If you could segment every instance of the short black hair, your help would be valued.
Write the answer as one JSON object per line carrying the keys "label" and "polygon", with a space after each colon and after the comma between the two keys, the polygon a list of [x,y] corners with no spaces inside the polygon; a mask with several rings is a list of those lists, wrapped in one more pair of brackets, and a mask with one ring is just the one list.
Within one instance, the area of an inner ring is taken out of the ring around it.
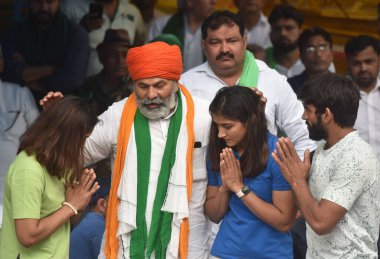
{"label": "short black hair", "polygon": [[380,44],[379,40],[371,36],[367,35],[361,35],[353,37],[349,40],[348,41],[345,46],[345,54],[347,58],[352,56],[356,56],[359,52],[370,46],[372,46],[375,51],[379,56],[380,52]]}
{"label": "short black hair", "polygon": [[308,81],[300,92],[299,99],[306,105],[311,105],[315,106],[317,114],[323,114],[328,107],[333,114],[335,123],[341,127],[350,127],[354,126],[357,117],[360,95],[359,89],[355,82],[350,78],[336,74],[328,73],[319,76]]}
{"label": "short black hair", "polygon": [[304,20],[303,21],[303,16],[301,12],[291,5],[287,4],[282,4],[275,6],[269,15],[268,20],[271,25],[273,25],[280,19],[291,19],[295,21],[299,26],[300,28],[303,24]]}
{"label": "short black hair", "polygon": [[308,47],[309,46],[307,46],[310,39],[311,38],[315,36],[321,36],[324,40],[328,42],[329,44],[330,50],[332,47],[332,38],[329,32],[328,32],[324,29],[320,27],[313,27],[311,28],[305,29],[301,34],[298,41],[299,47],[301,54],[304,54],[305,49]]}
{"label": "short black hair", "polygon": [[229,11],[225,10],[221,11],[216,11],[204,20],[201,27],[202,37],[204,41],[207,37],[207,33],[208,29],[215,30],[219,29],[223,24],[231,25],[234,24],[238,25],[240,34],[243,38],[245,31],[245,27],[243,22],[239,16]]}

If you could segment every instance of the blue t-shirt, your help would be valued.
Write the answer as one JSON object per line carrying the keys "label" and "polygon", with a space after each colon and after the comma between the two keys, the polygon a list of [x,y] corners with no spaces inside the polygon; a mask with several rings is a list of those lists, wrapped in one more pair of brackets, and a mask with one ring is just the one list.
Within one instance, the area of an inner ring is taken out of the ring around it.
{"label": "blue t-shirt", "polygon": [[105,220],[103,216],[97,213],[93,212],[88,212],[80,222],[73,230],[70,237],[70,259],[75,259],[79,258],[84,259],[94,259],[98,258],[99,253],[102,239],[105,228]]}
{"label": "blue t-shirt", "polygon": [[[261,220],[249,210],[249,209],[236,195],[232,194],[229,203],[229,209],[224,217],[217,235],[211,250],[211,255],[225,259],[272,258],[293,258],[292,243],[290,232],[285,233],[277,230]],[[268,142],[269,154],[266,169],[262,173],[255,177],[243,177],[243,183],[250,187],[251,191],[265,201],[272,204],[272,191],[287,191],[292,189],[283,176],[278,166],[271,155],[276,146],[277,138],[268,132]],[[208,186],[221,186],[222,184],[220,173],[211,170],[211,160],[207,162],[208,179]],[[235,156],[239,158],[236,151]]]}

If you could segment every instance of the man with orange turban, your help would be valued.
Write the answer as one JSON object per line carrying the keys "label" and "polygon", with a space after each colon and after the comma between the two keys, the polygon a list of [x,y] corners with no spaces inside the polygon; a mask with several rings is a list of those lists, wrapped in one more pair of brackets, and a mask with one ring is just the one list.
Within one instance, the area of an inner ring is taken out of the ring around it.
{"label": "man with orange turban", "polygon": [[[186,88],[178,83],[183,67],[179,46],[171,46],[162,42],[156,42],[130,49],[127,56],[127,64],[130,75],[134,83],[134,93],[127,98],[110,106],[99,118],[103,123],[98,124],[86,142],[84,155],[87,164],[112,156],[113,160],[113,177],[106,217],[106,230],[99,258],[182,258],[208,258],[207,235],[207,221],[203,212],[207,182],[206,175],[206,155],[211,118],[208,112],[209,102],[191,97]],[[43,102],[55,96],[52,92]]]}

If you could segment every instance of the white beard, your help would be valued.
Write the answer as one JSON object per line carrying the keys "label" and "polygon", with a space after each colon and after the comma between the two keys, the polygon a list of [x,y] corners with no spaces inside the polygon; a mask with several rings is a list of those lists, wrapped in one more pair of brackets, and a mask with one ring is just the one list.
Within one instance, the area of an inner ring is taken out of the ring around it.
{"label": "white beard", "polygon": [[[139,99],[136,95],[136,100],[137,106],[141,113],[146,117],[151,120],[156,120],[164,118],[169,115],[172,110],[174,109],[177,104],[177,99],[176,92],[173,88],[173,90],[170,95],[166,100],[164,100],[158,97],[151,100],[144,98],[146,99]],[[156,108],[152,109],[147,107],[146,104],[150,104],[152,103],[160,105]]]}

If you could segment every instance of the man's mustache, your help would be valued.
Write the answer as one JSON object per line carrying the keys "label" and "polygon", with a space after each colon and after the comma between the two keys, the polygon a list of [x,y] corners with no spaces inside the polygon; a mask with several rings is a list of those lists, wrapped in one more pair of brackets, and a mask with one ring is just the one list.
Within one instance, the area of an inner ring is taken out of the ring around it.
{"label": "man's mustache", "polygon": [[216,60],[218,60],[226,57],[229,58],[234,58],[234,55],[232,53],[228,52],[225,53],[221,52],[223,53],[219,53],[216,58]]}
{"label": "man's mustache", "polygon": [[279,40],[279,42],[286,43],[287,44],[291,44],[292,43],[291,40],[285,37],[281,37]]}
{"label": "man's mustache", "polygon": [[363,76],[372,77],[371,73],[370,73],[366,71],[367,72],[361,72],[357,75],[360,77]]}
{"label": "man's mustache", "polygon": [[153,99],[148,99],[146,98],[141,101],[143,105],[157,104],[161,104],[164,103],[164,100],[160,99],[162,98],[157,97]]}

